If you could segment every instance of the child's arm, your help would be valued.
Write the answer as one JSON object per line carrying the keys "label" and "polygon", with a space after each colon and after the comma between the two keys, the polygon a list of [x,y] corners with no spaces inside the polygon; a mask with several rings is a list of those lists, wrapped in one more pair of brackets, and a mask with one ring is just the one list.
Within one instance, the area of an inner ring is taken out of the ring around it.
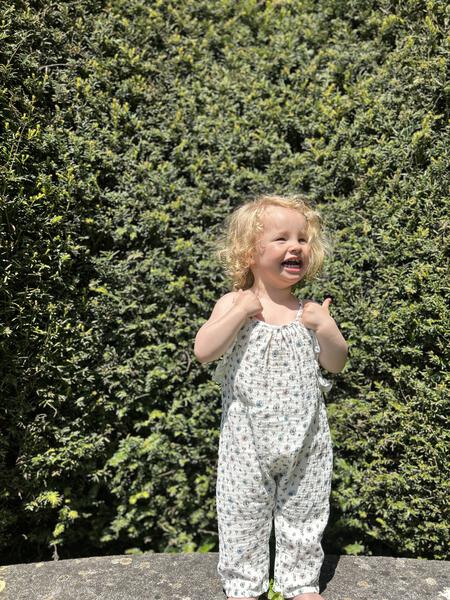
{"label": "child's arm", "polygon": [[242,304],[233,304],[236,292],[229,292],[218,300],[207,322],[201,327],[196,336],[194,347],[194,353],[199,362],[206,363],[216,360],[226,351],[233,341],[236,335],[246,320],[248,315]]}
{"label": "child's arm", "polygon": [[327,320],[323,321],[315,332],[320,346],[319,362],[323,368],[332,373],[338,373],[343,370],[347,360],[348,352],[348,346],[337,325],[331,315]]}
{"label": "child's arm", "polygon": [[348,346],[335,321],[329,312],[329,306],[331,299],[327,297],[321,305],[311,300],[304,301],[304,308],[302,316],[302,320],[306,327],[312,329],[315,333],[320,347],[319,362],[323,368],[332,373],[337,373],[343,370],[346,363],[348,354]]}

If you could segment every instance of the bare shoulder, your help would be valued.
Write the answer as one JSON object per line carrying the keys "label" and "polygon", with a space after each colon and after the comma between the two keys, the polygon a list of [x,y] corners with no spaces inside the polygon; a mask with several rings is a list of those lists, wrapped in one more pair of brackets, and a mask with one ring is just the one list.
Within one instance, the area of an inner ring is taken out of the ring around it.
{"label": "bare shoulder", "polygon": [[217,301],[208,320],[204,323],[203,327],[207,327],[220,318],[230,310],[233,305],[235,296],[237,295],[237,292],[232,291],[225,294]]}

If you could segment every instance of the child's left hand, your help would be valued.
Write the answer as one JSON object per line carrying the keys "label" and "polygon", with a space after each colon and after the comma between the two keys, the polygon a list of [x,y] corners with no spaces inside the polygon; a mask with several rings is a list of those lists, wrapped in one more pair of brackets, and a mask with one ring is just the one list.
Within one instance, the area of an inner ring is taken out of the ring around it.
{"label": "child's left hand", "polygon": [[330,320],[334,322],[333,318],[329,312],[329,306],[332,301],[332,299],[328,297],[324,301],[321,306],[319,303],[312,301],[304,301],[301,319],[302,323],[308,328],[317,331],[319,327],[325,324]]}

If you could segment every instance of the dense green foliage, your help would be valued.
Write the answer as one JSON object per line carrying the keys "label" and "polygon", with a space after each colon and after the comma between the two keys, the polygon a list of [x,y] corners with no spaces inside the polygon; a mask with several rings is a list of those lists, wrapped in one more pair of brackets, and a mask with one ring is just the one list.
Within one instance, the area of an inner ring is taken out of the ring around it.
{"label": "dense green foliage", "polygon": [[216,550],[215,475],[220,415],[220,390],[210,377],[216,364],[200,365],[193,355],[194,335],[228,285],[212,256],[212,244],[226,214],[244,200],[259,192],[306,192],[321,211],[335,242],[334,256],[319,279],[298,292],[321,302],[327,293],[335,298],[330,309],[351,349],[344,372],[328,376],[335,382],[327,403],[335,450],[331,519],[323,541],[326,552],[448,559],[448,382],[449,313],[445,305],[446,288],[449,112],[449,12],[446,0],[314,0],[82,1],[23,0],[10,3],[3,12],[0,35],[0,142],[2,229],[1,327],[0,556],[3,563],[51,558],[54,548],[62,558],[119,552]]}

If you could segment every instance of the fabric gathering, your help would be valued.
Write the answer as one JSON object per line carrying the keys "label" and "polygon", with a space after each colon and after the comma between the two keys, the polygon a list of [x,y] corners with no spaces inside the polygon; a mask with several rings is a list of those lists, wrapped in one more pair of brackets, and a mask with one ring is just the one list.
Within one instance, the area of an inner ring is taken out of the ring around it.
{"label": "fabric gathering", "polygon": [[329,392],[333,384],[322,376],[318,360],[320,348],[315,332],[305,327],[300,319],[303,306],[302,301],[295,320],[287,325],[270,325],[253,317],[248,318],[217,366],[213,378],[221,387],[222,403],[216,493],[219,539],[219,561],[217,569],[227,596],[257,596],[267,591],[269,584],[269,538],[274,524],[276,544],[273,590],[282,593],[285,598],[308,592],[319,592],[319,575],[324,556],[321,541],[329,516],[329,502],[333,464],[333,450],[323,394]]}

